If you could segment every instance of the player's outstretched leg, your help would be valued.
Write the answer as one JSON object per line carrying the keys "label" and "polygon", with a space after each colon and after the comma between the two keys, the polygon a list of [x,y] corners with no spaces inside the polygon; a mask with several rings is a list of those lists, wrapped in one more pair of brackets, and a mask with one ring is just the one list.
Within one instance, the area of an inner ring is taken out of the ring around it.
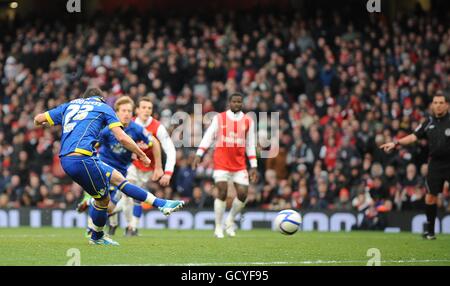
{"label": "player's outstretched leg", "polygon": [[135,199],[142,202],[145,202],[153,206],[158,208],[163,214],[167,216],[174,212],[179,210],[184,206],[184,202],[179,200],[169,200],[161,199],[156,197],[152,194],[137,186],[128,182],[118,171],[114,170],[111,180],[112,184],[117,186],[120,191],[126,195]]}
{"label": "player's outstretched leg", "polygon": [[157,207],[163,214],[167,216],[176,211],[177,211],[183,207],[184,203],[183,201],[175,200],[167,200],[155,197],[154,195],[148,192],[137,186],[132,184],[125,180],[118,185],[118,189],[128,196],[129,196],[139,201],[148,203],[155,207]]}

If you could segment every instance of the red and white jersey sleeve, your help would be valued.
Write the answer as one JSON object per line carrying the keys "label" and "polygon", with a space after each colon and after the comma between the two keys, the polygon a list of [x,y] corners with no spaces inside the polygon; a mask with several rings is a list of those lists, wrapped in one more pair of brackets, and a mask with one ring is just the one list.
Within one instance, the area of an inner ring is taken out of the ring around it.
{"label": "red and white jersey sleeve", "polygon": [[[135,121],[138,125],[142,126],[155,137],[157,138],[161,145],[162,149],[166,155],[166,161],[164,170],[165,174],[172,175],[176,161],[176,152],[175,147],[165,127],[157,120],[150,117],[145,123],[138,118],[136,118]],[[134,160],[133,163],[138,169],[145,172],[149,171],[153,171],[155,167],[155,160],[153,156],[153,152],[150,148],[144,151],[151,160],[150,166],[145,166],[142,162],[138,160]]]}
{"label": "red and white jersey sleeve", "polygon": [[248,158],[250,162],[250,166],[253,168],[257,167],[256,146],[256,129],[255,122],[251,119],[249,118],[250,122],[249,129],[247,134],[246,143],[246,153]]}
{"label": "red and white jersey sleeve", "polygon": [[165,169],[165,174],[169,174],[169,175],[173,174],[174,169],[176,161],[176,150],[174,144],[169,135],[168,132],[165,127],[161,124],[160,124],[157,130],[156,137],[160,142],[162,148],[166,155],[166,161],[164,171]]}
{"label": "red and white jersey sleeve", "polygon": [[197,155],[201,157],[204,155],[207,150],[213,143],[216,137],[219,128],[218,119],[218,115],[216,115],[213,119],[204,136],[201,141],[197,151],[196,154]]}

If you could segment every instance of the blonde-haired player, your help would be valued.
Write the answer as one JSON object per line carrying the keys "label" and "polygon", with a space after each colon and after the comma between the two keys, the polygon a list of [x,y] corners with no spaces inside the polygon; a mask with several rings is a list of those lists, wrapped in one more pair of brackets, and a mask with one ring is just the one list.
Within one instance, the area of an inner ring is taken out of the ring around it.
{"label": "blonde-haired player", "polygon": [[[153,105],[150,96],[144,96],[139,99],[136,110],[136,117],[134,120],[135,123],[141,126],[155,138],[159,141],[163,151],[166,155],[166,160],[164,168],[164,171],[155,164],[155,159],[151,150],[144,151],[151,160],[151,164],[148,166],[141,164],[138,160],[134,160],[132,165],[128,169],[128,174],[127,179],[139,186],[146,186],[150,177],[151,177],[153,181],[158,181],[161,186],[169,186],[174,169],[176,160],[176,152],[175,147],[165,127],[157,120],[152,117],[153,109]],[[124,213],[132,213],[131,217],[128,221],[127,234],[133,236],[137,235],[137,230],[140,218],[142,215],[142,207],[140,203],[130,204],[129,201],[123,205],[125,205]]]}

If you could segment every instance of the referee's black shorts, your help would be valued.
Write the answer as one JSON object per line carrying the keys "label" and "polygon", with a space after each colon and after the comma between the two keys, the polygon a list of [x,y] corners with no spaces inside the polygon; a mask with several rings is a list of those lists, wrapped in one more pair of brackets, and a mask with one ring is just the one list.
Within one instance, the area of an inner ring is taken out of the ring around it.
{"label": "referee's black shorts", "polygon": [[447,172],[429,172],[426,179],[426,186],[427,192],[428,194],[437,195],[443,191],[443,189],[445,181],[446,181],[450,182],[450,170],[445,171]]}

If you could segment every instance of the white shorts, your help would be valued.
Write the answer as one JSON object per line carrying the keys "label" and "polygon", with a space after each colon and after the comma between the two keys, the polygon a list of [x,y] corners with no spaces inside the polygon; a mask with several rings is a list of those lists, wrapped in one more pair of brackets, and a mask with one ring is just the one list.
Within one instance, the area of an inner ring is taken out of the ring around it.
{"label": "white shorts", "polygon": [[132,183],[142,188],[146,188],[147,183],[154,172],[150,171],[143,171],[137,168],[135,165],[131,164],[127,171],[127,175],[126,179]]}
{"label": "white shorts", "polygon": [[247,170],[243,170],[235,172],[228,171],[224,170],[214,170],[213,175],[214,180],[217,184],[217,182],[231,181],[238,184],[248,186],[249,184],[249,176]]}

